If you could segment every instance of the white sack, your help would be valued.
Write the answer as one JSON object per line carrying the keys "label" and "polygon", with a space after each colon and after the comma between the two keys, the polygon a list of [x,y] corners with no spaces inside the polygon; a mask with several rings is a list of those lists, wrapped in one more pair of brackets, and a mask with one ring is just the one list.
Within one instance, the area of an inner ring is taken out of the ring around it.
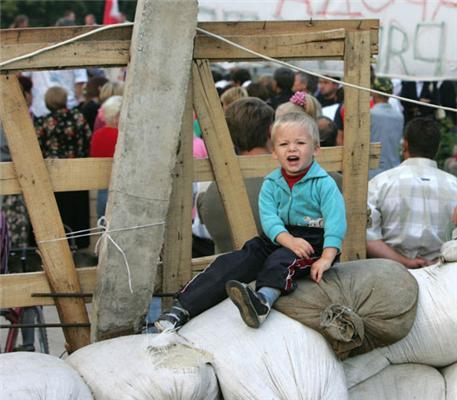
{"label": "white sack", "polygon": [[443,377],[435,368],[418,364],[403,364],[389,366],[379,373],[349,390],[349,400],[445,400],[445,386]]}
{"label": "white sack", "polygon": [[[457,239],[443,243],[441,247],[441,255],[445,262],[456,262],[457,260]],[[457,236],[457,229],[455,229],[456,234]]]}
{"label": "white sack", "polygon": [[144,399],[179,400],[219,399],[219,391],[216,377],[211,363],[211,355],[192,347],[184,339],[173,333],[164,333],[159,335],[149,334],[121,337],[100,342],[81,348],[66,359],[81,375],[90,387],[96,400],[140,400]]}
{"label": "white sack", "polygon": [[179,333],[193,343],[193,345],[211,353],[214,358],[213,365],[216,371],[223,396],[225,400],[237,399],[262,400],[268,399],[345,400],[347,396],[344,373],[341,365],[325,339],[318,333],[274,310],[259,329],[253,329],[246,326],[242,320],[237,309],[230,300],[226,300],[192,320],[181,329]]}
{"label": "white sack", "polygon": [[384,356],[393,364],[412,363],[417,363],[440,367],[447,366],[457,361],[457,263],[447,263],[410,271],[418,281],[419,289],[419,299],[416,318],[410,333],[402,340],[392,345],[379,349]]}
{"label": "white sack", "polygon": [[77,372],[62,360],[56,357],[41,353],[25,352],[10,353],[0,354],[0,391],[2,400],[75,400],[89,400],[93,399],[90,391]]}
{"label": "white sack", "polygon": [[454,363],[454,364],[448,367],[441,370],[442,374],[443,375],[445,380],[446,394],[446,400],[456,400],[457,398],[457,363]]}
{"label": "white sack", "polygon": [[358,356],[348,358],[343,361],[343,367],[346,378],[347,388],[349,389],[368,379],[377,374],[390,365],[389,361],[376,349],[372,351]]}

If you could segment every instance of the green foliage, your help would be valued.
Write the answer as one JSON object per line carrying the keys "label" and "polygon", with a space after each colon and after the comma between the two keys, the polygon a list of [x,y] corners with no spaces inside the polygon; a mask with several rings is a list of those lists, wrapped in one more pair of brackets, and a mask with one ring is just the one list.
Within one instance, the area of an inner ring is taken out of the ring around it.
{"label": "green foliage", "polygon": [[[98,23],[102,23],[105,0],[84,0],[62,1],[36,0],[0,0],[0,24],[2,29],[8,28],[13,22],[15,17],[19,14],[26,14],[29,18],[29,23],[30,27],[37,27],[54,26],[57,20],[62,17],[66,10],[71,10],[75,12],[76,16],[76,24],[80,25],[84,25],[84,16],[88,14],[94,14]],[[125,13],[127,20],[133,21],[136,7],[137,0],[119,0],[119,7],[120,11]]]}

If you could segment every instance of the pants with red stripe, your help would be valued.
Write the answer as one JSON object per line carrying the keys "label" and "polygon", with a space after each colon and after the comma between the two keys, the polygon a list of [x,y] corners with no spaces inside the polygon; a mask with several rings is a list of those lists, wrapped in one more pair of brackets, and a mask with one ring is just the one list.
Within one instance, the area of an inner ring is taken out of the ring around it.
{"label": "pants with red stripe", "polygon": [[289,233],[296,237],[300,237],[308,241],[312,246],[315,252],[311,259],[299,259],[291,250],[277,245],[272,242],[263,234],[246,242],[242,249],[219,256],[211,263],[209,267],[188,283],[177,295],[178,300],[189,313],[193,317],[216,305],[227,297],[225,289],[226,281],[235,280],[246,283],[256,280],[256,290],[266,286],[278,289],[284,294],[290,293],[296,286],[293,280],[309,275],[309,266],[321,256],[322,252],[324,232],[322,228],[314,228],[294,226],[287,226]]}

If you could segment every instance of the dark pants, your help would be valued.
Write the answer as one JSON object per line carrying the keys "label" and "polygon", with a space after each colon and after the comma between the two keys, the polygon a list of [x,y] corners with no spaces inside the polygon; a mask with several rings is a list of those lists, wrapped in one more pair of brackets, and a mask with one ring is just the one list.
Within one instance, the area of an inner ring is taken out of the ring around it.
{"label": "dark pants", "polygon": [[256,289],[266,286],[278,289],[284,294],[289,293],[295,289],[294,279],[310,274],[308,266],[322,255],[323,239],[323,228],[295,227],[286,227],[293,236],[303,238],[311,244],[315,252],[311,259],[299,259],[291,250],[277,245],[272,242],[264,235],[256,237],[246,242],[242,249],[218,256],[208,268],[193,279],[178,293],[177,297],[181,304],[189,313],[193,317],[203,312],[226,298],[225,283],[230,280],[236,280],[246,283],[256,280]]}

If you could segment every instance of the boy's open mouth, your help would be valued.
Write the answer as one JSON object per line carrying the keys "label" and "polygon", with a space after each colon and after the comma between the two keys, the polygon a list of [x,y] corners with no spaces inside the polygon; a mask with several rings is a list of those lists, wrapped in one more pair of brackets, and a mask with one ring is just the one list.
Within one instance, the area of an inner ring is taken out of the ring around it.
{"label": "boy's open mouth", "polygon": [[298,161],[299,159],[299,157],[297,156],[288,156],[287,159],[287,161],[294,162],[294,161]]}

